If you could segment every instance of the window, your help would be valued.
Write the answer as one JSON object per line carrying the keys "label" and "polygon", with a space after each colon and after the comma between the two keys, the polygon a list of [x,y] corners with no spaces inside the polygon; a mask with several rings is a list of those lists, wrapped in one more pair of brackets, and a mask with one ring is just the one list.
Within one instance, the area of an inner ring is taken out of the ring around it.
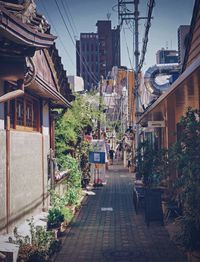
{"label": "window", "polygon": [[94,46],[92,42],[91,44],[91,50],[93,53],[94,50]]}
{"label": "window", "polygon": [[11,101],[10,106],[10,125],[12,129],[28,131],[40,131],[40,105],[39,100],[36,99],[31,96],[27,95],[24,95],[24,96]]}
{"label": "window", "polygon": [[16,125],[20,126],[24,126],[25,122],[24,111],[24,99],[22,98],[18,98],[16,101]]}

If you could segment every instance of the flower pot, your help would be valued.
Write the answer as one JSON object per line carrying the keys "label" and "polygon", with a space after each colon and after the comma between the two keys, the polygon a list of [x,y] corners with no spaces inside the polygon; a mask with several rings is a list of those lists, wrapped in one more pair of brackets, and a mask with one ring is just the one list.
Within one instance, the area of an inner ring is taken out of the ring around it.
{"label": "flower pot", "polygon": [[60,222],[49,222],[48,220],[47,225],[47,230],[50,230],[60,228],[61,224]]}
{"label": "flower pot", "polygon": [[193,252],[188,252],[187,255],[187,261],[190,262],[200,262],[200,251],[195,251]]}
{"label": "flower pot", "polygon": [[162,190],[157,188],[153,188],[155,189],[146,189],[145,194],[145,220],[148,227],[150,225],[148,224],[152,221],[160,221],[162,225],[164,224],[163,219],[162,203],[161,200]]}

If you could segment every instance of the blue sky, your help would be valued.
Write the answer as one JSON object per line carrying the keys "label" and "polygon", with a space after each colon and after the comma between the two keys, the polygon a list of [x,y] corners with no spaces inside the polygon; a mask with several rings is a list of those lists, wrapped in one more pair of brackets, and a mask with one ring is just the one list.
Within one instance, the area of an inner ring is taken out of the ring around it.
{"label": "blue sky", "polygon": [[[71,34],[72,38],[76,37],[79,38],[81,32],[96,32],[96,24],[97,20],[107,20],[107,13],[111,13],[112,27],[117,26],[118,22],[118,13],[112,9],[117,4],[118,0],[40,0],[36,0],[37,7],[40,12],[45,15],[49,23],[52,24],[52,32],[59,37],[57,38],[56,44],[63,63],[68,75],[72,75],[76,74],[76,65],[75,48],[59,13],[56,3],[57,2],[65,19],[66,24]],[[190,24],[193,10],[194,0],[155,0],[156,4],[153,11],[153,19],[149,34],[149,39],[143,71],[156,63],[156,51],[162,48],[177,49],[177,30],[179,25]],[[124,24],[124,30],[121,31],[121,64],[130,68],[130,64],[126,44],[127,43],[131,60],[133,60],[133,40],[132,33],[128,26]],[[139,9],[141,16],[146,16],[147,12],[147,0],[140,0]],[[142,40],[144,33],[144,21],[140,19],[140,25],[139,29],[140,37],[140,50],[142,46]],[[66,16],[65,10],[66,10],[73,28],[73,32]],[[63,1],[64,6],[63,8],[62,1]]]}

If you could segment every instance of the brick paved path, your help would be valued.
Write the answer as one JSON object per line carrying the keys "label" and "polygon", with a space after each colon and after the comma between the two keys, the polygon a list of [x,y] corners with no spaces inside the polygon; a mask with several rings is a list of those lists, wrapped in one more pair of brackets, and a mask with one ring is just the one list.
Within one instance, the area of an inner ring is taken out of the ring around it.
{"label": "brick paved path", "polygon": [[[157,223],[151,223],[148,229],[144,221],[144,216],[141,212],[136,216],[132,202],[132,175],[119,165],[113,165],[108,172],[107,185],[94,190],[96,196],[88,196],[87,200],[83,206],[64,242],[62,250],[57,257],[56,262],[62,262],[66,261],[71,262],[75,262],[83,261],[87,262],[91,261],[95,262],[102,261],[115,261],[126,262],[130,261],[139,262],[182,262],[186,261],[170,240],[166,228]],[[101,208],[112,208],[114,211],[101,211]]]}

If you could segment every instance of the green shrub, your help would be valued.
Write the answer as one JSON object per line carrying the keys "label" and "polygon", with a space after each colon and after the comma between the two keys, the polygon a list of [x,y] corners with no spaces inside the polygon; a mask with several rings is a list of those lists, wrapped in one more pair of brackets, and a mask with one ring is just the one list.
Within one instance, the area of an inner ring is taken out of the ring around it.
{"label": "green shrub", "polygon": [[179,229],[175,238],[178,244],[182,246],[185,250],[190,251],[200,251],[200,183],[200,121],[199,123],[200,112],[197,110],[193,110],[189,108],[185,115],[181,118],[180,125],[182,130],[181,135],[171,149],[171,155],[172,161],[176,166],[178,172],[178,176],[176,180],[174,185],[178,192],[178,197],[180,200],[181,205],[183,209],[183,214],[177,221]]}
{"label": "green shrub", "polygon": [[61,211],[64,216],[64,218],[67,222],[68,223],[72,220],[73,216],[73,214],[70,208],[66,207],[63,207],[61,210]]}
{"label": "green shrub", "polygon": [[62,223],[64,220],[64,216],[60,210],[60,209],[54,207],[50,209],[49,208],[48,215],[48,222],[54,224],[54,223],[57,224]]}

